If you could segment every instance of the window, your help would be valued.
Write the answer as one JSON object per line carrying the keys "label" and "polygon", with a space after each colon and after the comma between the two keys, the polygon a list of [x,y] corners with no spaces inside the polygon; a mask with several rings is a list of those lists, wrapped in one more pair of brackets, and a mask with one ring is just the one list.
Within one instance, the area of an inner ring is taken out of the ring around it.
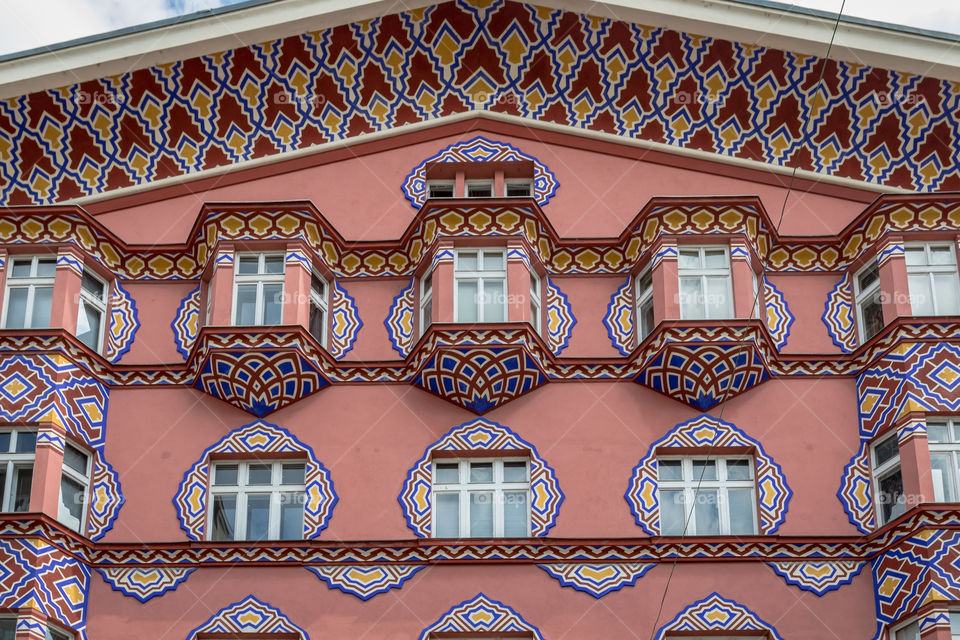
{"label": "window", "polygon": [[532,183],[528,180],[507,180],[505,183],[505,197],[532,197]]}
{"label": "window", "polygon": [[486,180],[471,180],[466,182],[466,194],[468,198],[489,198],[493,197],[493,182]]}
{"label": "window", "polygon": [[16,636],[16,618],[12,617],[4,617],[0,619],[0,640],[15,640]]}
{"label": "window", "polygon": [[208,530],[210,539],[215,541],[298,540],[303,538],[303,511],[305,496],[305,461],[258,462],[224,462],[213,465],[211,492],[212,506]]}
{"label": "window", "polygon": [[652,277],[652,270],[648,268],[636,277],[636,290],[635,294],[637,303],[637,315],[639,319],[638,330],[638,342],[643,341],[652,331],[654,324],[653,288]]}
{"label": "window", "polygon": [[530,270],[530,321],[535,330],[539,333],[540,329],[541,309],[541,298],[540,289],[541,281],[538,275]]}
{"label": "window", "polygon": [[861,342],[865,342],[881,331],[884,326],[880,286],[879,271],[877,264],[872,263],[857,273],[854,279],[855,299],[856,310]]}
{"label": "window", "polygon": [[904,513],[906,509],[899,455],[899,448],[896,433],[873,446],[874,492],[880,524],[884,524]]}
{"label": "window", "polygon": [[282,299],[285,267],[283,254],[250,253],[252,254],[238,254],[235,270],[233,324],[237,326],[264,325],[279,325],[282,319]]}
{"label": "window", "polygon": [[428,198],[453,198],[454,196],[455,183],[451,181],[432,181],[428,183]]}
{"label": "window", "polygon": [[56,257],[12,257],[6,283],[6,293],[3,314],[3,328],[12,329],[48,328],[50,323],[56,263]]}
{"label": "window", "polygon": [[0,484],[2,484],[2,512],[29,512],[36,441],[36,432],[31,430],[18,429],[0,431]]}
{"label": "window", "polygon": [[[71,640],[73,636],[60,630],[50,626],[45,628],[45,636],[44,640]],[[0,640],[2,640],[2,636],[0,636]]]}
{"label": "window", "polygon": [[960,315],[960,281],[958,281],[956,254],[953,245],[948,243],[942,244],[927,243],[927,244],[908,244],[905,248],[906,264],[911,305],[913,315],[921,316],[940,315]]}
{"label": "window", "polygon": [[107,285],[103,280],[84,269],[82,274],[76,337],[92,350],[99,353],[102,346],[104,324],[107,308]]}
{"label": "window", "polygon": [[728,248],[724,247],[691,247],[679,249],[679,290],[681,319],[687,320],[729,318],[733,316],[731,275]]}
{"label": "window", "polygon": [[756,503],[754,493],[754,461],[748,457],[725,457],[707,458],[686,457],[682,458],[657,458],[658,471],[661,535],[683,535],[686,522],[686,535],[756,535]]}
{"label": "window", "polygon": [[324,346],[326,345],[326,322],[328,305],[327,304],[327,283],[317,273],[312,273],[311,278],[309,328],[310,333]]}
{"label": "window", "polygon": [[957,471],[960,467],[960,420],[954,419],[928,419],[927,424],[927,431],[930,451],[932,478],[934,486],[935,498],[936,502],[956,502],[960,493]]}
{"label": "window", "polygon": [[506,318],[506,268],[504,251],[500,249],[471,249],[457,251],[455,258],[455,322],[503,322]]}
{"label": "window", "polygon": [[529,481],[528,461],[520,458],[491,460],[480,459],[458,460],[433,460],[433,529],[434,537],[447,538],[488,537],[528,537],[530,532]]}
{"label": "window", "polygon": [[64,446],[63,464],[62,468],[58,520],[76,531],[82,531],[85,520],[87,496],[90,474],[90,457],[84,452],[68,443]]}
{"label": "window", "polygon": [[420,312],[419,323],[421,335],[432,324],[432,271],[428,271],[421,279],[421,289],[419,307]]}

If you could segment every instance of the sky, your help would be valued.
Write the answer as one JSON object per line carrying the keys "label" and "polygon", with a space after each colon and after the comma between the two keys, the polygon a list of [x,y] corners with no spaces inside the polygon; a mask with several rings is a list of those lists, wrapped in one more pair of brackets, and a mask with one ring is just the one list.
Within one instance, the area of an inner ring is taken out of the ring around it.
{"label": "sky", "polygon": [[[0,55],[32,49],[113,30],[236,3],[241,0],[3,0],[3,18],[0,22]],[[905,11],[905,0],[846,0],[844,14],[921,28],[960,34],[960,2],[956,0],[914,0]],[[794,4],[834,12],[840,9],[842,0],[780,0],[785,4]]]}

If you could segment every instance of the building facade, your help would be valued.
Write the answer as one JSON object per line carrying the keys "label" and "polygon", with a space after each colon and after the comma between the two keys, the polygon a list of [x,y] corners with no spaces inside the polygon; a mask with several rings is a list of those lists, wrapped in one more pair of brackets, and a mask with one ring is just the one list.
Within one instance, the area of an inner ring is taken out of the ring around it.
{"label": "building facade", "polygon": [[611,4],[577,8],[475,0],[389,9],[377,3],[325,7],[283,0],[0,62],[0,137],[0,639],[186,639],[697,638],[949,640],[960,636],[960,206],[957,152],[960,68],[945,37],[843,21],[830,59],[831,19],[760,4],[675,2],[670,14]]}

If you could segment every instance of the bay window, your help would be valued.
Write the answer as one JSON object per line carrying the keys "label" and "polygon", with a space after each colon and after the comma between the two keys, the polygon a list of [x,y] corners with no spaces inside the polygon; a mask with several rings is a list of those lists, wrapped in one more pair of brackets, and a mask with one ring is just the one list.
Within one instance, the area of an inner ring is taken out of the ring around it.
{"label": "bay window", "polygon": [[235,271],[233,299],[233,325],[238,326],[269,326],[282,324],[282,304],[285,268],[284,258],[283,254],[257,253],[243,253],[237,255]]}
{"label": "bay window", "polygon": [[53,296],[56,261],[56,256],[34,256],[30,257],[11,257],[6,283],[6,291],[3,308],[3,328],[14,329],[48,328],[50,324]]}
{"label": "bay window", "polygon": [[931,469],[934,488],[934,499],[938,502],[957,502],[960,495],[960,489],[957,470],[960,469],[960,426],[960,420],[953,418],[948,419],[927,419],[927,430],[931,463]]}
{"label": "bay window", "polygon": [[215,541],[298,540],[303,538],[303,513],[305,498],[305,461],[250,461],[246,462],[219,462],[214,464],[210,489],[208,538]]}
{"label": "bay window", "polygon": [[507,301],[506,292],[507,279],[505,253],[503,249],[458,249],[455,254],[455,297],[455,322],[467,323],[504,322],[506,318]]}
{"label": "bay window", "polygon": [[729,251],[727,247],[685,247],[678,250],[679,296],[681,319],[687,320],[710,319],[724,319],[733,317],[733,305],[731,273]]}
{"label": "bay window", "polygon": [[960,282],[957,271],[956,251],[951,243],[923,243],[921,244],[906,244],[905,249],[906,266],[911,307],[913,315],[921,316],[944,315],[960,315]]}
{"label": "bay window", "polygon": [[854,284],[855,304],[861,343],[866,342],[882,330],[884,325],[882,305],[882,295],[880,289],[879,269],[877,263],[873,262],[859,271],[854,278]]}
{"label": "bay window", "polygon": [[696,457],[657,457],[661,535],[753,535],[757,533],[754,464],[752,457],[733,457],[724,456],[708,458]]}
{"label": "bay window", "polygon": [[0,485],[2,485],[2,502],[0,512],[29,512],[36,442],[36,431],[17,428],[9,430],[0,431]]}
{"label": "bay window", "polygon": [[433,460],[433,536],[441,538],[493,537],[528,537],[530,532],[529,461],[521,458],[498,459]]}
{"label": "bay window", "polygon": [[79,340],[92,350],[99,353],[102,348],[104,329],[108,299],[108,288],[106,282],[86,269],[82,273],[76,336]]}
{"label": "bay window", "polygon": [[90,481],[90,456],[71,444],[66,443],[64,447],[58,519],[67,526],[76,531],[82,531],[85,521],[87,498]]}
{"label": "bay window", "polygon": [[876,443],[872,448],[874,492],[880,526],[886,524],[906,511],[906,500],[903,487],[903,481],[900,463],[899,448],[896,433]]}
{"label": "bay window", "polygon": [[648,268],[635,278],[635,289],[636,311],[638,320],[637,327],[638,334],[637,339],[637,343],[641,342],[652,332],[654,324],[654,314],[652,270]]}

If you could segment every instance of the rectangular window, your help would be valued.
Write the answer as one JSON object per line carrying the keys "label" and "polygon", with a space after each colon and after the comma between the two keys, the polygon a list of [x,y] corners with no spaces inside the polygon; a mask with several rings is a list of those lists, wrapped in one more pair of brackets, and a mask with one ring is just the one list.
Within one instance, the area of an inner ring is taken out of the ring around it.
{"label": "rectangular window", "polygon": [[540,329],[541,311],[541,295],[540,290],[541,284],[541,280],[538,275],[531,270],[530,272],[530,304],[531,324],[535,330],[539,333]]}
{"label": "rectangular window", "polygon": [[[71,640],[72,635],[51,626],[47,626],[45,630],[45,636],[44,640]],[[1,636],[0,640],[2,640]]]}
{"label": "rectangular window", "polygon": [[895,433],[873,446],[872,452],[873,460],[874,492],[880,524],[883,525],[904,513],[906,509],[897,438]]}
{"label": "rectangular window", "polygon": [[960,486],[958,486],[958,471],[960,463],[960,420],[953,418],[948,419],[927,419],[927,430],[931,462],[931,469],[935,495],[935,501],[940,502],[957,502],[960,495]]}
{"label": "rectangular window", "polygon": [[686,535],[753,535],[757,533],[754,464],[752,457],[718,457],[710,458],[686,457],[680,458],[662,457],[657,459],[658,471],[661,535],[683,536],[686,526]]}
{"label": "rectangular window", "polygon": [[88,454],[68,443],[64,446],[64,453],[61,477],[60,500],[58,518],[61,522],[76,531],[82,531],[85,520],[88,488],[90,483],[90,458]]}
{"label": "rectangular window", "polygon": [[16,623],[17,621],[15,617],[2,617],[0,620],[0,640],[15,640],[16,636]]}
{"label": "rectangular window", "polygon": [[441,538],[494,537],[528,537],[530,533],[529,463],[525,458],[503,459],[469,459],[465,460],[437,459],[433,461],[433,536]]}
{"label": "rectangular window", "polygon": [[89,271],[84,270],[82,274],[76,337],[92,350],[99,353],[102,347],[104,328],[108,299],[108,288],[106,283],[100,278]]}
{"label": "rectangular window", "polygon": [[455,183],[452,181],[432,181],[428,183],[428,198],[453,198],[455,194]]}
{"label": "rectangular window", "polygon": [[11,257],[6,283],[6,292],[3,311],[3,327],[10,329],[48,328],[50,324],[56,263],[56,257],[34,256],[32,257]]}
{"label": "rectangular window", "polygon": [[493,182],[486,180],[471,180],[466,182],[466,193],[468,198],[489,198],[493,197]]}
{"label": "rectangular window", "polygon": [[506,282],[507,284],[505,254],[502,249],[460,249],[455,254],[455,322],[469,323],[502,322],[506,321]]}
{"label": "rectangular window", "polygon": [[208,537],[215,541],[300,540],[303,536],[303,509],[305,498],[305,461],[254,462],[219,462],[212,466],[210,491]]}
{"label": "rectangular window", "polygon": [[269,326],[282,324],[282,303],[285,269],[283,254],[255,253],[241,254],[236,255],[235,268],[233,318],[234,326]]}
{"label": "rectangular window", "polygon": [[328,304],[327,299],[327,291],[328,289],[326,281],[314,272],[311,276],[310,307],[309,320],[309,331],[317,340],[321,345],[326,346],[326,324]]}
{"label": "rectangular window", "polygon": [[36,441],[36,431],[18,428],[0,431],[0,486],[2,486],[2,512],[29,512]]}
{"label": "rectangular window", "polygon": [[642,342],[652,331],[654,326],[654,311],[653,294],[652,269],[648,268],[642,272],[636,277],[635,284],[635,298],[637,302],[638,332],[638,342]]}
{"label": "rectangular window", "polygon": [[906,264],[911,306],[913,315],[920,316],[947,315],[960,315],[960,282],[957,271],[956,253],[953,245],[949,243],[926,243],[922,244],[906,244],[905,249]]}
{"label": "rectangular window", "polygon": [[733,317],[731,272],[730,267],[729,252],[727,247],[690,247],[680,249],[678,265],[679,273],[679,292],[681,319],[687,320],[708,319],[723,319]]}
{"label": "rectangular window", "polygon": [[507,180],[505,183],[505,197],[532,197],[532,183],[528,180]]}
{"label": "rectangular window", "polygon": [[421,288],[419,306],[420,315],[419,316],[419,324],[421,336],[432,323],[432,270],[426,273],[421,279]]}
{"label": "rectangular window", "polygon": [[868,265],[858,272],[854,279],[855,304],[861,343],[867,341],[881,331],[884,325],[878,264],[874,263]]}

